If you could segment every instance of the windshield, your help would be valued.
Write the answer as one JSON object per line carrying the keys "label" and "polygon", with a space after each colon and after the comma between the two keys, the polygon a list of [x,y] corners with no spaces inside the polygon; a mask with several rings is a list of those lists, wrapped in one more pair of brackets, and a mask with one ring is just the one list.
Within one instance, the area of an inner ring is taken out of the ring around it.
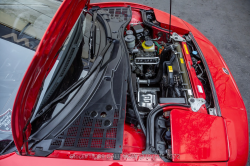
{"label": "windshield", "polygon": [[38,0],[29,1],[11,0],[2,0],[0,3],[0,48],[1,52],[0,59],[0,153],[7,145],[11,143],[12,139],[11,124],[11,116],[13,105],[19,86],[26,71],[35,53],[35,51],[40,41],[50,22],[61,3],[62,2],[57,1],[45,0],[42,1]]}

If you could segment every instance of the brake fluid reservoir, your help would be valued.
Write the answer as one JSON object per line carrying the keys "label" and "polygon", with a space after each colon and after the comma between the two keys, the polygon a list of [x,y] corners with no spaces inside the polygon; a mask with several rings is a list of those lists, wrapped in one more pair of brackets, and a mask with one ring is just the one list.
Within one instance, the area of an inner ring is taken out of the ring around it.
{"label": "brake fluid reservoir", "polygon": [[146,52],[154,52],[155,50],[155,46],[153,42],[154,41],[148,40],[146,42],[145,40],[142,44],[143,50]]}
{"label": "brake fluid reservoir", "polygon": [[129,35],[125,36],[125,39],[128,49],[131,50],[135,47],[135,36],[133,35]]}

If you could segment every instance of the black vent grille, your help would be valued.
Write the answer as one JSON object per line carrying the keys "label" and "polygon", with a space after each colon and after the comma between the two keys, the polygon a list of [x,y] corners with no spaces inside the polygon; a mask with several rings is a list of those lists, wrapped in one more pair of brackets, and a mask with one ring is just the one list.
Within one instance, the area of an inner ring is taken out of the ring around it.
{"label": "black vent grille", "polygon": [[51,145],[56,146],[60,146],[62,142],[61,140],[56,140],[52,142]]}
{"label": "black vent grille", "polygon": [[[111,152],[116,153],[122,150],[124,120],[119,118],[122,113],[117,109],[107,110],[105,106],[96,106],[104,108],[97,111],[95,110],[94,115],[92,110],[87,110],[82,113],[81,116],[76,119],[72,124],[72,125],[54,139],[51,141],[50,149],[78,150],[81,151],[96,151]],[[105,111],[106,116],[102,118],[101,114]],[[118,130],[119,127],[122,130]],[[121,121],[121,123],[118,122]]]}
{"label": "black vent grille", "polygon": [[[87,151],[103,152],[118,153],[122,153],[124,124],[125,118],[125,113],[124,109],[126,101],[126,93],[127,89],[123,83],[123,79],[127,77],[127,75],[123,68],[125,64],[121,63],[117,69],[114,76],[113,80],[115,85],[111,90],[104,95],[102,91],[97,91],[94,96],[92,100],[88,103],[87,108],[73,121],[72,121],[70,126],[65,129],[62,133],[57,135],[53,138],[49,149],[52,150],[59,149],[64,150]],[[116,8],[103,8],[97,11],[109,24],[113,28],[117,29],[126,23],[130,22],[131,16],[131,11],[130,7],[125,8],[120,7]],[[104,81],[100,86],[106,87],[110,86],[108,82]],[[69,56],[72,56],[75,50],[74,48],[70,50]],[[110,98],[115,98],[116,105],[112,104],[114,101]],[[117,89],[118,85],[121,85],[121,89]],[[118,91],[110,93],[113,90]]]}
{"label": "black vent grille", "polygon": [[80,138],[78,141],[77,147],[87,147],[88,145],[89,139],[84,139]]}
{"label": "black vent grille", "polygon": [[115,148],[115,146],[116,140],[107,139],[105,142],[105,148]]}
{"label": "black vent grille", "polygon": [[103,17],[107,19],[106,20],[114,21],[117,22],[126,21],[131,18],[127,18],[129,17],[129,13],[128,8],[124,8],[120,7],[122,8],[103,8],[103,9],[98,11],[99,14],[104,15],[106,15]]}

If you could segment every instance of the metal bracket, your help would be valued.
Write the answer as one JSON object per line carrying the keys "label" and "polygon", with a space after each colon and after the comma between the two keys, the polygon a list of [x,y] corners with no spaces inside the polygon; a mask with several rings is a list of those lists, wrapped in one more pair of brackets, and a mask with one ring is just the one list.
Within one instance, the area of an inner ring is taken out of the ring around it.
{"label": "metal bracket", "polygon": [[217,113],[215,108],[209,108],[208,111],[209,109],[209,114],[212,115],[217,116]]}
{"label": "metal bracket", "polygon": [[191,106],[192,111],[197,112],[200,108],[202,105],[206,103],[205,99],[201,98],[189,98],[188,100]]}
{"label": "metal bracket", "polygon": [[174,31],[170,37],[172,40],[180,42],[185,42],[186,40],[180,36],[175,32]]}

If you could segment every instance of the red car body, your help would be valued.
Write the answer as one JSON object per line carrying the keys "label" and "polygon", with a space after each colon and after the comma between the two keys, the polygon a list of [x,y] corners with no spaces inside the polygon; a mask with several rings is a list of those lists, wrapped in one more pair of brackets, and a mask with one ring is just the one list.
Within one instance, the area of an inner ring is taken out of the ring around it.
{"label": "red car body", "polygon": [[[48,73],[55,61],[54,57],[59,50],[74,24],[85,6],[89,8],[93,6],[106,7],[122,7],[130,5],[133,13],[132,19],[138,19],[137,14],[140,9],[153,10],[156,16],[157,21],[161,23],[161,27],[169,27],[169,14],[153,8],[139,4],[126,2],[116,2],[89,4],[87,0],[72,1],[66,0],[62,4],[55,15],[43,37],[37,49],[33,59],[27,70],[19,89],[14,105],[12,116],[12,129],[14,141],[19,153],[13,153],[0,156],[0,165],[76,165],[131,165],[174,165],[178,166],[187,165],[228,165],[235,166],[246,165],[248,156],[248,146],[249,140],[247,115],[245,106],[236,84],[228,68],[219,52],[207,38],[193,26],[186,22],[176,17],[172,16],[172,25],[171,29],[181,35],[190,32],[192,33],[207,62],[216,92],[217,97],[221,113],[221,117],[214,117],[210,119],[205,115],[200,115],[197,119],[203,119],[204,126],[195,127],[195,124],[190,126],[195,134],[188,138],[179,137],[183,134],[187,134],[186,130],[172,130],[178,132],[172,135],[177,143],[173,145],[173,151],[181,155],[186,160],[174,160],[170,163],[166,163],[157,157],[153,159],[140,158],[140,154],[144,147],[145,138],[140,133],[125,125],[124,133],[123,154],[139,154],[127,160],[112,160],[108,158],[91,158],[90,155],[99,155],[103,154],[107,156],[110,154],[104,153],[91,153],[75,151],[65,151],[57,150],[47,157],[43,157],[25,156],[23,149],[27,148],[27,143],[24,143],[23,138],[28,138],[31,126],[25,126],[31,115],[31,111],[37,99],[43,79]],[[191,115],[178,110],[171,112],[172,116],[191,117]],[[179,128],[181,122],[175,121],[172,125],[173,128]],[[207,136],[208,140],[199,139],[199,132]],[[205,124],[213,122],[212,128],[206,128]],[[198,151],[196,147],[202,147],[206,152]],[[224,73],[223,68],[228,70],[229,74]],[[88,154],[88,158],[83,159],[84,154]],[[188,146],[189,151],[183,149],[183,147]],[[29,129],[24,132],[22,130],[26,127]],[[217,147],[224,147],[218,150]]]}

